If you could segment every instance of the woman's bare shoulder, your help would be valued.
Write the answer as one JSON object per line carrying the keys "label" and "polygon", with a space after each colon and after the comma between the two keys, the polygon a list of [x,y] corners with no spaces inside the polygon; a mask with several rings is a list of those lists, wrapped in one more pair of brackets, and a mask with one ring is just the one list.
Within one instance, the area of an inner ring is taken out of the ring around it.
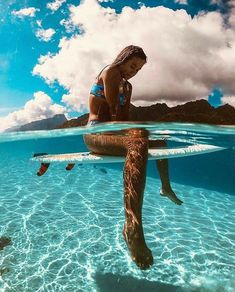
{"label": "woman's bare shoulder", "polygon": [[115,80],[116,82],[120,82],[122,78],[118,67],[116,66],[111,66],[107,67],[102,73],[101,79],[102,77],[102,79],[108,81],[106,80],[110,80],[114,81]]}

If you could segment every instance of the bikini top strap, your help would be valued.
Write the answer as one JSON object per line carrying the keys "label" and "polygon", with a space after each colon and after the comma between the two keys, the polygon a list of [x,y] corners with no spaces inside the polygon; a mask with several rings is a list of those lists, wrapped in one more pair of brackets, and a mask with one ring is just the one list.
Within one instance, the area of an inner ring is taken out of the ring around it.
{"label": "bikini top strap", "polygon": [[[109,64],[104,67],[103,68],[97,76],[96,79],[97,81],[98,79],[100,76],[100,75],[106,67],[110,66],[110,64]],[[124,78],[121,79],[124,80],[124,84],[126,85],[128,81]],[[120,72],[119,64],[118,67],[118,68]]]}
{"label": "bikini top strap", "polygon": [[101,76],[100,75],[106,67],[110,66],[111,65],[107,65],[104,67],[103,68],[97,76],[96,79],[99,80],[97,79]]}

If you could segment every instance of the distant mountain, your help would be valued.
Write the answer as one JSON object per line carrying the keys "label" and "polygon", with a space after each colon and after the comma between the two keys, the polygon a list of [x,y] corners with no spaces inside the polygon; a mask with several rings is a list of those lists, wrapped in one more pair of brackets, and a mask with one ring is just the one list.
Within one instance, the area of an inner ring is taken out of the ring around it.
{"label": "distant mountain", "polygon": [[87,123],[89,114],[87,114],[89,113],[85,114],[81,116],[80,117],[65,121],[65,122],[57,126],[57,128],[68,128],[80,126],[85,126]]}
{"label": "distant mountain", "polygon": [[[143,107],[137,107],[131,104],[130,109],[130,121],[165,122],[180,122],[201,123],[219,125],[235,125],[235,108],[227,104],[221,106],[217,108],[215,108],[209,104],[206,100],[202,99],[200,100],[188,102],[182,105],[178,105],[174,107],[169,107],[164,103],[158,103],[154,105]],[[62,114],[55,115],[54,117],[33,122],[17,127],[13,127],[6,130],[6,132],[19,131],[48,130],[62,128],[67,128],[87,125],[88,118],[88,113],[73,119],[69,120]]]}
{"label": "distant mountain", "polygon": [[[131,104],[130,111],[130,121],[138,121],[171,122],[180,122],[201,123],[219,125],[235,125],[235,108],[227,104],[221,106],[217,108],[215,108],[209,104],[206,100],[202,99],[201,100],[193,101],[188,102],[182,105],[178,105],[174,107],[169,107],[164,103],[160,104],[158,103],[154,105],[143,107],[136,107]],[[77,118],[70,120],[57,127],[60,128],[67,128],[72,127],[83,126],[87,124],[88,118],[88,114],[85,114]]]}
{"label": "distant mountain", "polygon": [[54,116],[53,117],[36,121],[31,122],[23,125],[10,128],[5,131],[6,132],[21,131],[25,131],[44,130],[49,130],[54,129],[59,125],[60,125],[66,122],[67,120],[64,114],[58,114]]}
{"label": "distant mountain", "polygon": [[201,100],[193,101],[188,102],[182,105],[178,105],[174,107],[169,107],[165,104],[158,104],[146,107],[136,107],[132,106],[131,113],[130,111],[131,120],[140,121],[145,121],[168,122],[180,122],[203,123],[207,124],[228,125],[235,125],[235,108],[227,104],[219,107],[215,108],[209,104],[206,100],[202,99]]}

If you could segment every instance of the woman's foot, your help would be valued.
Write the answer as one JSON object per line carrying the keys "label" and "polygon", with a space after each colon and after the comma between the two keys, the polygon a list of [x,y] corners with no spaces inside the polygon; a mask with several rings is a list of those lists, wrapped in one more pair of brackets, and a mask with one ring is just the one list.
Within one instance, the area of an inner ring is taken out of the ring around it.
{"label": "woman's foot", "polygon": [[153,258],[151,250],[147,247],[145,242],[143,238],[141,238],[141,236],[138,231],[133,230],[129,230],[129,232],[124,226],[123,233],[124,239],[131,254],[132,259],[136,264],[139,268],[144,270],[150,268],[151,265],[153,265]]}
{"label": "woman's foot", "polygon": [[180,205],[184,202],[178,198],[172,189],[168,189],[170,190],[162,188],[160,190],[160,195],[163,196],[167,197],[176,204],[179,205]]}

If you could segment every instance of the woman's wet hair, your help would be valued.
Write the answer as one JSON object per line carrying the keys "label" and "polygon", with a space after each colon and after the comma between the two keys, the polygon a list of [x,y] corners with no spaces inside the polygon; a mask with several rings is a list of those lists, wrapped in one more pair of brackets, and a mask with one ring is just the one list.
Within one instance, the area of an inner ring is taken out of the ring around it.
{"label": "woman's wet hair", "polygon": [[118,55],[112,64],[113,65],[120,65],[124,63],[133,57],[136,57],[144,60],[147,61],[147,57],[142,48],[138,46],[131,45],[126,47],[118,54]]}

